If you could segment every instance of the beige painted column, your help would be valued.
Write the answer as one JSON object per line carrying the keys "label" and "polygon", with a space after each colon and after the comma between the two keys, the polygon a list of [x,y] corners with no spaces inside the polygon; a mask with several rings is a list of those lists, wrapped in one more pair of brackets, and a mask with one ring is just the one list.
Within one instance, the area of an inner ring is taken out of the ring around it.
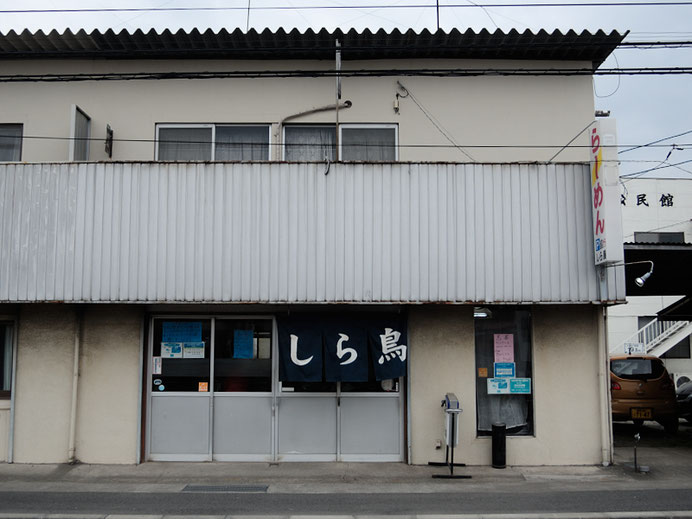
{"label": "beige painted column", "polygon": [[143,317],[143,311],[137,306],[111,305],[94,305],[87,308],[84,313],[80,366],[80,376],[77,411],[76,457],[84,463],[135,463],[137,451],[139,386],[139,365],[141,324]]}
{"label": "beige painted column", "polygon": [[469,440],[475,438],[475,375],[473,306],[447,306],[437,305],[410,308],[409,317],[409,331],[411,387],[411,422],[412,464],[425,464],[429,461],[444,461],[445,449],[435,449],[436,442],[444,442],[444,414],[440,404],[446,393],[453,392],[459,398],[463,412],[460,418],[460,452]]}
{"label": "beige painted column", "polygon": [[67,461],[72,379],[75,320],[74,308],[68,305],[52,304],[22,305],[18,323],[18,342],[15,406],[14,462],[57,463]]}

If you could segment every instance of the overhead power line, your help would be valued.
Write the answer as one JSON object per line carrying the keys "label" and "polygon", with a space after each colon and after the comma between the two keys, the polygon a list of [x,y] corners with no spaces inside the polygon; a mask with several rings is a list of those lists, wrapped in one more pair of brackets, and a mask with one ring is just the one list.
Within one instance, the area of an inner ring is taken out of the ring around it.
{"label": "overhead power line", "polygon": [[[520,149],[559,149],[564,148],[565,144],[460,144],[456,143],[440,144],[408,143],[410,144],[378,144],[377,147],[406,148],[414,148],[453,149],[462,146],[466,148],[487,149],[505,148]],[[24,139],[74,141],[104,142],[105,137],[74,137],[54,136],[24,135],[20,137],[15,134],[0,134],[0,138],[19,140]],[[113,138],[113,142],[134,143],[155,143],[164,142],[168,144],[212,144],[212,140],[198,139],[158,139]],[[257,142],[245,142],[223,143],[217,142],[216,144],[230,147],[257,146]],[[659,163],[659,160],[627,160],[617,159],[616,162],[630,162]],[[591,148],[591,144],[570,144],[565,149]],[[620,144],[618,145],[602,145],[603,148],[631,147],[633,144]],[[273,142],[261,144],[267,146],[291,146],[291,144]],[[671,144],[655,144],[653,145],[644,145],[654,148],[669,148]],[[676,144],[677,146],[692,150],[692,142]],[[350,144],[350,146],[374,146],[370,143],[363,144]],[[296,146],[305,146],[305,144],[300,144]]]}
{"label": "overhead power line", "polygon": [[623,150],[619,152],[620,154],[632,151],[638,149],[648,147],[667,147],[671,145],[669,144],[658,146],[657,145],[662,142],[668,140],[687,135],[692,133],[692,129],[684,132],[673,135],[652,141],[648,143],[634,146],[632,147],[627,147],[628,149]]}
{"label": "overhead power line", "polygon": [[[533,2],[478,4],[469,3],[457,4],[443,4],[438,7],[447,9],[474,8],[549,8],[572,7],[584,8],[605,7],[650,7],[673,6],[692,6],[692,0],[670,0],[657,2],[653,1],[591,2],[559,2],[541,3]],[[192,11],[246,11],[248,7],[238,6],[181,6],[179,7],[158,7],[138,8],[112,7],[114,8],[32,9],[0,10],[0,14],[84,13],[123,12],[169,12]],[[375,10],[388,9],[437,9],[436,3],[426,4],[414,4],[328,5],[278,5],[256,6],[251,9],[255,11],[293,11],[316,10],[364,10],[371,9]]]}
{"label": "overhead power line", "polygon": [[632,68],[615,68],[594,70],[590,68],[537,69],[469,69],[455,68],[433,69],[401,69],[313,70],[298,69],[294,70],[256,70],[236,71],[138,72],[59,74],[20,74],[0,75],[0,83],[27,82],[59,82],[104,81],[158,80],[175,79],[247,79],[270,78],[312,78],[341,76],[342,77],[381,77],[404,76],[427,77],[458,77],[503,76],[527,77],[532,76],[582,76],[605,75],[685,75],[692,74],[692,67],[634,67]]}

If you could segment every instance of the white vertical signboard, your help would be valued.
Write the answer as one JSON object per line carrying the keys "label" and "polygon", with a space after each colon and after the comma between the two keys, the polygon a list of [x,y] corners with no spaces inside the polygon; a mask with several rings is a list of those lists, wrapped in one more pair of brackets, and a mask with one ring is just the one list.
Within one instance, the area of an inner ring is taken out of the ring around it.
{"label": "white vertical signboard", "polygon": [[592,128],[590,136],[591,150],[591,196],[593,216],[594,248],[596,265],[623,262],[624,258],[622,223],[620,203],[618,157],[616,145],[616,138],[615,119],[603,119],[596,122]]}

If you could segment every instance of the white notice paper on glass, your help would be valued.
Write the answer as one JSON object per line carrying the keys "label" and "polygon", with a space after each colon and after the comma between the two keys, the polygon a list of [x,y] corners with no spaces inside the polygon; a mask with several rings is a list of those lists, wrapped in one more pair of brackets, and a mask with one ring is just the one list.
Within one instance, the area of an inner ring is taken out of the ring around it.
{"label": "white notice paper on glass", "polygon": [[514,340],[513,334],[494,334],[494,363],[510,363],[514,362]]}
{"label": "white notice paper on glass", "polygon": [[183,357],[187,359],[195,358],[197,359],[201,359],[205,358],[205,342],[187,342],[183,344]]}
{"label": "white notice paper on glass", "polygon": [[166,358],[183,358],[182,344],[184,343],[176,342],[161,342],[161,357]]}

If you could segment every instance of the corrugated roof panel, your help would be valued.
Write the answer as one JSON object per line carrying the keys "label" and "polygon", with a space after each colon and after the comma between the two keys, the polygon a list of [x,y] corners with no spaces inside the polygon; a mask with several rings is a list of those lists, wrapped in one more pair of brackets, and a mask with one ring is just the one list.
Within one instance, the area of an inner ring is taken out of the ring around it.
{"label": "corrugated roof panel", "polygon": [[46,35],[43,31],[0,34],[0,59],[60,57],[65,58],[103,57],[128,59],[137,58],[209,58],[242,59],[333,59],[335,40],[341,41],[343,60],[369,59],[460,58],[560,60],[592,61],[597,67],[614,50],[624,37],[616,32],[606,33],[599,31],[595,33],[570,31],[564,34],[559,31],[519,32],[514,29],[506,33],[499,30],[491,33],[484,29],[477,33],[470,29],[463,32],[457,30],[416,33],[412,30],[387,32],[381,29],[374,33],[367,29],[361,32],[352,29],[345,33],[341,30],[299,31],[295,29],[287,33],[284,29],[242,32],[239,28],[230,33],[224,29],[216,33],[209,29],[202,33],[196,29],[188,32],[181,29],[174,33],[166,29],[160,35],[154,30],[116,33],[110,29],[103,33],[96,31],[87,34],[83,29],[74,34],[68,29],[62,34],[52,31]]}
{"label": "corrugated roof panel", "polygon": [[0,165],[0,301],[206,302],[279,303],[381,302],[440,303],[493,302],[556,302],[577,303],[623,300],[622,269],[608,268],[606,283],[600,288],[593,261],[588,165],[390,164],[333,164],[327,176],[323,164],[285,163],[82,163]]}

